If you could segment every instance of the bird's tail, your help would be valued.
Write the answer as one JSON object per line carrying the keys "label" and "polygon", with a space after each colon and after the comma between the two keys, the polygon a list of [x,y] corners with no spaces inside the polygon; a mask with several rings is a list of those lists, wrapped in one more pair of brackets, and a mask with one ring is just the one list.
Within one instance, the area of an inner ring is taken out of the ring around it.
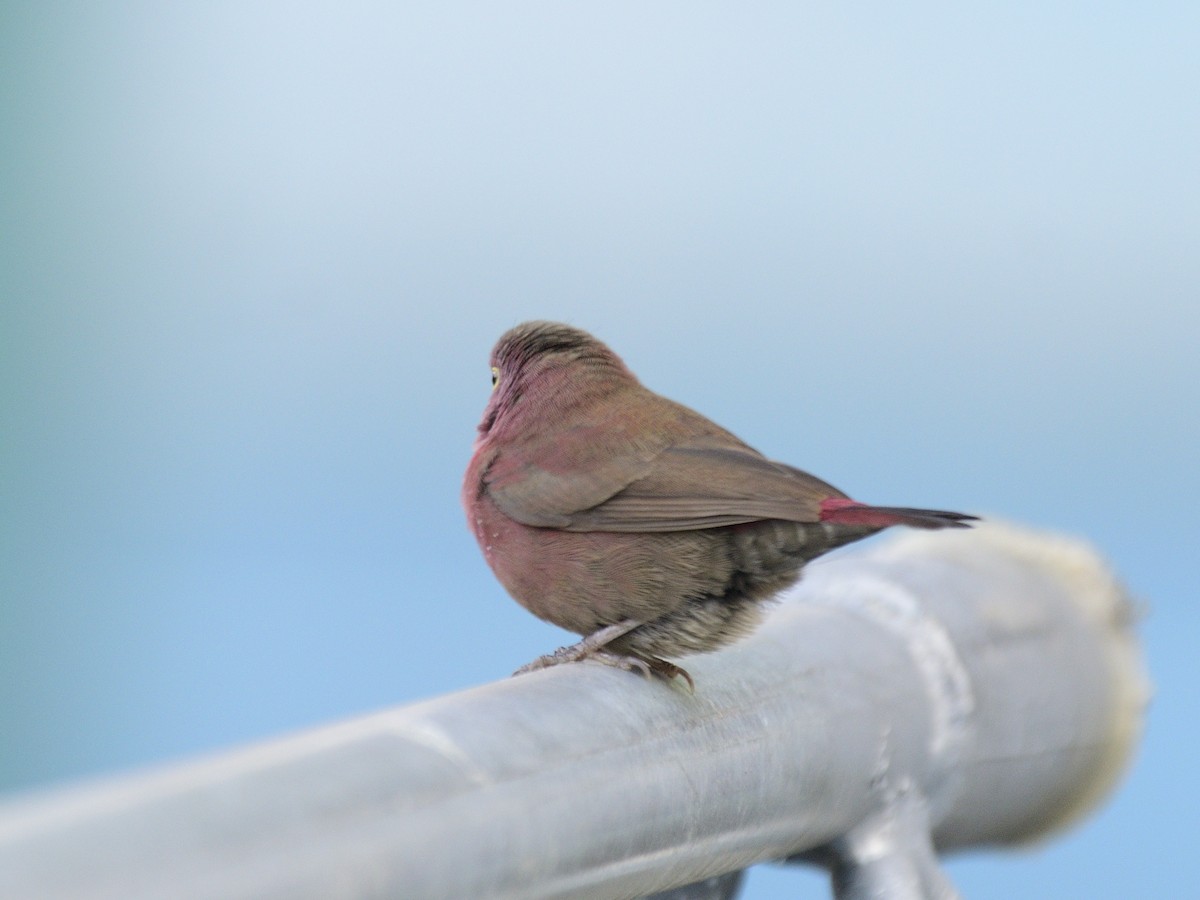
{"label": "bird's tail", "polygon": [[873,506],[864,504],[845,498],[829,498],[820,503],[820,521],[827,523],[882,528],[894,525],[905,525],[918,528],[931,529],[969,527],[971,522],[978,520],[977,516],[947,511],[913,508]]}

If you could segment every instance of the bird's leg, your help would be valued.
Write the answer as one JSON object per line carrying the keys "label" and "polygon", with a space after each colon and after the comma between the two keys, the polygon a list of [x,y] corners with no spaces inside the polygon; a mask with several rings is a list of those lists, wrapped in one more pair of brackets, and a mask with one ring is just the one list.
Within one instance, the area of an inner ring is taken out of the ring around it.
{"label": "bird's leg", "polygon": [[686,670],[670,662],[654,657],[646,657],[619,653],[606,649],[608,644],[645,623],[634,619],[626,619],[619,622],[599,629],[575,644],[557,649],[554,653],[542,656],[518,669],[514,676],[564,663],[577,661],[589,658],[615,667],[639,672],[646,676],[655,675],[669,681],[678,676],[683,677],[694,694],[694,681]]}

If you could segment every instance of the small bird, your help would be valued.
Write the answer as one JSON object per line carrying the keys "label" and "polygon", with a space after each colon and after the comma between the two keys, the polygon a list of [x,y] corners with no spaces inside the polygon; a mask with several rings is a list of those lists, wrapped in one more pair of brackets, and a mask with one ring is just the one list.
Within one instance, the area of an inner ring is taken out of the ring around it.
{"label": "small bird", "polygon": [[835,548],[896,524],[928,529],[965,526],[977,517],[953,512],[862,504],[805,471],[772,461],[702,415],[647,389],[608,346],[582,330],[556,322],[532,321],[514,327],[500,338],[491,354],[492,391],[465,475],[462,497],[469,524],[498,580],[521,605],[542,619],[583,636],[582,640],[523,666],[516,674],[588,658],[670,680],[680,675],[694,691],[694,681],[684,669],[664,658],[717,649],[750,633],[759,622],[766,602],[799,579],[803,564]]}

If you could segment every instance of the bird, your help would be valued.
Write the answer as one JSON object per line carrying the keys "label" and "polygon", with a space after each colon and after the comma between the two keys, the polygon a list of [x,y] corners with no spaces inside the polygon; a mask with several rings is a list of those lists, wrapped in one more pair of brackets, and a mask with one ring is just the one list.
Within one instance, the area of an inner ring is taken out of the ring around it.
{"label": "bird", "polygon": [[679,676],[695,691],[693,676],[671,659],[715,650],[748,635],[759,623],[770,600],[799,579],[804,565],[822,554],[893,525],[932,529],[968,527],[978,517],[949,511],[863,504],[811,474],[768,458],[700,413],[647,389],[609,346],[577,327],[549,321],[527,321],[501,335],[491,353],[492,387],[463,480],[462,500],[469,525],[491,570],[509,594],[533,614],[583,638],[531,662],[513,674],[589,659],[670,681]]}

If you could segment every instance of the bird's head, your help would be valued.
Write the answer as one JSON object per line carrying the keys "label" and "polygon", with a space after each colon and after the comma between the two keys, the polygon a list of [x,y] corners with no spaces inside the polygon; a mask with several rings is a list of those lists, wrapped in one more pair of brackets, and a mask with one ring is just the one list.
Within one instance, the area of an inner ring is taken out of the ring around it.
{"label": "bird's head", "polygon": [[493,391],[479,427],[481,437],[501,427],[525,427],[531,421],[553,422],[554,417],[623,385],[636,384],[636,380],[618,356],[602,342],[583,330],[559,323],[544,321],[532,321],[517,325],[500,337],[491,354],[491,372]]}

